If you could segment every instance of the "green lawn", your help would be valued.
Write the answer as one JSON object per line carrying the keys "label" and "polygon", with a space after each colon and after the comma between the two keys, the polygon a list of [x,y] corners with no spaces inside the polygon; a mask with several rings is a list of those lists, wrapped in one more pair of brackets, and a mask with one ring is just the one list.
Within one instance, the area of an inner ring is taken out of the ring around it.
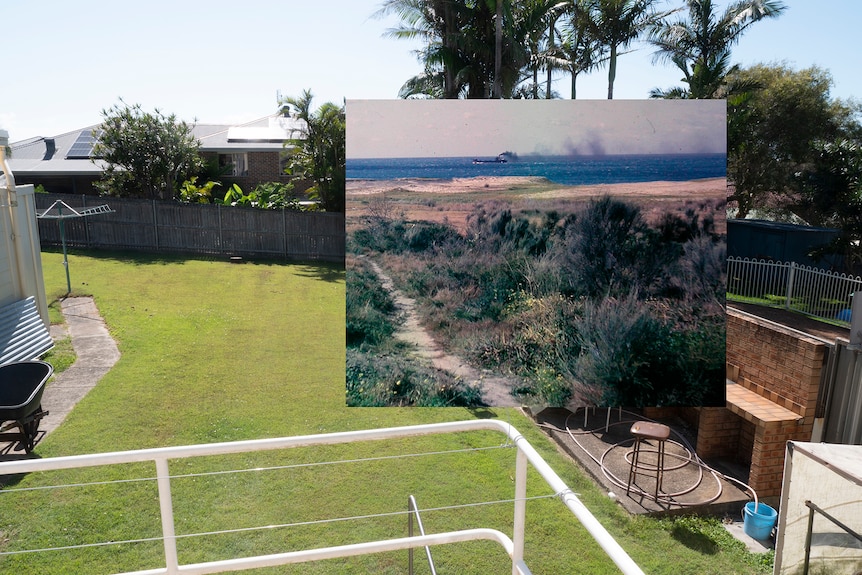
{"label": "green lawn", "polygon": [[[233,263],[124,254],[88,253],[70,255],[73,295],[92,295],[122,353],[120,360],[59,428],[35,448],[39,457],[406,425],[485,417],[500,417],[519,428],[648,574],[748,574],[772,572],[759,556],[749,555],[713,521],[632,519],[611,502],[517,410],[345,408],[344,369],[344,270],[331,264]],[[430,532],[485,526],[511,533],[512,503],[464,507],[470,503],[507,500],[513,496],[514,450],[503,445],[499,435],[484,432],[171,462],[173,493],[178,535],[269,525],[295,524],[291,527],[180,539],[178,545],[181,563],[406,536],[406,517],[385,515],[406,510],[407,496],[413,494],[422,508],[444,508],[422,514]],[[0,552],[160,536],[156,487],[153,481],[97,482],[154,477],[152,465],[38,474],[12,479],[0,496]],[[553,497],[528,501],[526,561],[534,573],[616,573],[616,568],[567,510]],[[161,543],[152,541],[73,550],[0,556],[0,573],[107,573],[163,567]],[[433,552],[439,573],[487,574],[512,572],[502,549],[489,542],[436,547]],[[263,573],[406,573],[407,553],[403,552],[259,571]],[[43,266],[49,302],[65,294],[65,274],[59,253],[43,253]],[[531,496],[553,495],[533,471],[527,492]],[[332,523],[320,523],[321,518],[365,517]],[[216,474],[211,472],[262,468],[266,471]],[[87,485],[50,489],[33,488],[70,483]],[[416,573],[428,573],[428,567],[419,560]]]}

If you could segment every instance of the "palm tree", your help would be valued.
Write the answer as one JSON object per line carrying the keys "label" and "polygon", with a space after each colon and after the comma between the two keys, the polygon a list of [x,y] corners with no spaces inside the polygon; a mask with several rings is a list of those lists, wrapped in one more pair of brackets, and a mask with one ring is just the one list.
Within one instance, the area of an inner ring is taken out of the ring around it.
{"label": "palm tree", "polygon": [[297,148],[289,158],[288,173],[310,179],[314,182],[309,191],[309,196],[321,200],[325,211],[344,212],[346,173],[345,138],[345,109],[330,102],[323,104],[314,112],[311,107],[313,96],[310,90],[305,89],[299,97],[286,97],[278,104],[282,110],[287,106],[294,107],[295,117],[305,122],[303,137],[289,142]]}
{"label": "palm tree", "polygon": [[458,77],[465,64],[463,57],[461,30],[464,24],[465,13],[464,3],[444,0],[386,0],[381,7],[373,16],[380,17],[395,14],[401,19],[401,25],[386,32],[387,36],[399,39],[418,39],[424,42],[424,47],[416,52],[418,57],[425,67],[424,73],[407,81],[401,92],[404,97],[423,93],[432,97],[456,98],[464,94],[465,82]]}
{"label": "palm tree", "polygon": [[510,97],[516,93],[535,52],[536,42],[532,41],[537,33],[541,36],[547,28],[549,9],[562,0],[390,0],[386,0],[375,15],[380,16],[395,14],[401,19],[400,25],[388,31],[387,35],[394,38],[420,39],[425,45],[416,53],[424,67],[424,72],[407,81],[399,92],[402,97],[416,96],[454,98],[463,97],[469,98]]}
{"label": "palm tree", "polygon": [[577,92],[576,87],[578,76],[582,73],[587,73],[601,65],[606,59],[605,47],[594,34],[597,26],[591,21],[590,5],[593,0],[568,0],[561,27],[561,43],[558,48],[559,57],[556,63],[556,67],[566,70],[571,78],[571,99],[576,99]]}
{"label": "palm tree", "polygon": [[762,19],[776,17],[784,11],[785,5],[779,0],[737,0],[728,5],[722,14],[718,16],[713,0],[686,0],[687,16],[672,21],[662,20],[655,23],[650,29],[650,41],[658,48],[655,59],[669,61],[683,72],[686,88],[676,88],[666,91],[655,89],[651,92],[651,97],[663,97],[708,98],[721,97],[725,91],[722,87],[726,77],[735,68],[730,65],[730,49],[750,25]]}
{"label": "palm tree", "polygon": [[652,8],[656,0],[593,0],[589,5],[591,16],[588,20],[593,28],[592,32],[601,43],[608,48],[608,99],[613,99],[613,87],[616,75],[617,61],[620,48],[625,49],[646,30],[666,14],[658,14]]}
{"label": "palm tree", "polygon": [[[551,86],[553,69],[564,67],[561,63],[561,50],[555,43],[558,36],[557,21],[565,11],[569,2],[557,0],[525,0],[518,3],[517,20],[512,24],[511,37],[526,50],[515,53],[516,61],[512,62],[513,67],[521,63],[520,80],[529,80],[529,84],[518,84],[510,96],[535,99],[555,97]],[[540,70],[544,70],[548,76],[543,89],[538,77]]]}

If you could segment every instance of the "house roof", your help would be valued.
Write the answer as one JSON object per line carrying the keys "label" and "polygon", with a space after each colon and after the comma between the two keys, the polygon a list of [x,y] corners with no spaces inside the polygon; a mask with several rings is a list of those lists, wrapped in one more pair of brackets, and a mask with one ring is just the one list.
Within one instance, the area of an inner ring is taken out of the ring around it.
{"label": "house roof", "polygon": [[194,127],[193,132],[200,142],[202,151],[223,152],[279,151],[283,149],[285,142],[302,138],[305,127],[305,122],[291,117],[286,117],[276,114],[239,125],[225,125],[199,124]]}
{"label": "house roof", "polygon": [[32,174],[55,175],[86,174],[99,175],[104,169],[105,163],[97,160],[95,164],[88,159],[66,159],[67,154],[82,132],[98,128],[98,126],[88,126],[88,127],[52,137],[38,137],[11,144],[11,156],[8,161],[10,169],[14,174]]}
{"label": "house roof", "polygon": [[[100,160],[91,161],[88,155],[73,152],[73,146],[88,134],[98,129],[100,125],[93,125],[52,137],[36,137],[10,144],[12,154],[7,160],[11,171],[16,174],[43,175],[90,175],[97,176],[105,170],[106,163]],[[228,153],[274,151],[282,151],[287,141],[301,138],[305,124],[302,120],[274,114],[241,125],[217,124],[195,124],[192,128],[192,134],[199,140],[202,152],[221,152]]]}

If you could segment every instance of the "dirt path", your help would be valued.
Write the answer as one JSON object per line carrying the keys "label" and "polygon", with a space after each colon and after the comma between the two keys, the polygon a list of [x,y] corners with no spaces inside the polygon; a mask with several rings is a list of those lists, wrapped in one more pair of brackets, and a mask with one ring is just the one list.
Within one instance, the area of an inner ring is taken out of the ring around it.
{"label": "dirt path", "polygon": [[372,267],[380,279],[382,285],[393,297],[397,310],[404,316],[404,321],[397,329],[395,338],[415,346],[415,354],[421,358],[429,360],[434,368],[445,371],[469,384],[480,384],[482,388],[482,399],[488,406],[505,407],[516,407],[520,405],[509,392],[517,381],[485,371],[478,370],[459,357],[448,353],[442,349],[421,324],[416,309],[416,302],[396,289],[391,279],[377,263],[369,260]]}

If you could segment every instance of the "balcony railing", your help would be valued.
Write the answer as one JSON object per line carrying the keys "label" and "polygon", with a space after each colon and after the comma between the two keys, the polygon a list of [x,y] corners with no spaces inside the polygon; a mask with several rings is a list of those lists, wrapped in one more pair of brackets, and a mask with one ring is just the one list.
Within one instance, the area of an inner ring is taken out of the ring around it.
{"label": "balcony railing", "polygon": [[[420,535],[426,535],[417,504],[413,494],[408,497],[408,509],[409,513],[408,528],[408,537],[414,537],[414,518],[418,527]],[[437,575],[436,569],[431,552],[430,546],[425,546],[426,556],[429,566],[431,575]],[[413,548],[409,548],[408,575],[414,575]]]}
{"label": "balcony railing", "polygon": [[[644,575],[642,571],[555,472],[515,428],[500,420],[484,419],[392,428],[247,441],[184,446],[39,459],[0,462],[0,476],[78,468],[121,465],[130,463],[151,462],[155,464],[162,533],[160,540],[164,549],[165,566],[124,574],[131,575],[191,574],[219,573],[400,550],[481,539],[495,541],[501,545],[511,561],[512,575],[527,575],[531,573],[524,560],[528,462],[534,468],[561,501],[576,517],[625,575]],[[511,537],[496,529],[478,528],[369,542],[181,565],[178,560],[177,540],[191,534],[176,535],[172,497],[172,479],[168,466],[169,460],[185,460],[198,457],[349,443],[481,430],[503,432],[509,444],[517,449],[515,468],[513,533]],[[29,553],[49,550],[16,551]],[[5,550],[0,556],[11,553]]]}

